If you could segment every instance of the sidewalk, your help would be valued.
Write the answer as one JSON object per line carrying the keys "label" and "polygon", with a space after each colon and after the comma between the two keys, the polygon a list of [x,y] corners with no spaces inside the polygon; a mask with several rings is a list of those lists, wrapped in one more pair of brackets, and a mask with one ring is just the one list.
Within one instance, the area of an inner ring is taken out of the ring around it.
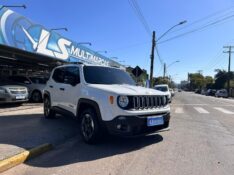
{"label": "sidewalk", "polygon": [[0,161],[14,155],[22,152],[29,149],[45,143],[57,144],[61,143],[65,140],[78,134],[79,132],[78,125],[77,121],[70,117],[66,117],[60,116],[54,119],[45,119],[43,116],[43,111],[42,107],[31,108],[23,109],[26,107],[22,106],[22,109],[10,111],[5,109],[6,113],[2,111],[4,110],[0,110]]}

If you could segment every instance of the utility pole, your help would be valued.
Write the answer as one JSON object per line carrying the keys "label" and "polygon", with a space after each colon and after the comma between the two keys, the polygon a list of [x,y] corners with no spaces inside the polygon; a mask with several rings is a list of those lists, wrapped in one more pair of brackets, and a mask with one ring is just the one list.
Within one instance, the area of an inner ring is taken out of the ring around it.
{"label": "utility pole", "polygon": [[227,51],[223,51],[223,53],[228,53],[229,55],[228,70],[228,78],[227,85],[228,97],[230,94],[230,77],[231,79],[230,74],[231,60],[231,54],[234,53],[232,50],[233,47],[234,49],[234,46],[226,46],[222,47],[229,50]]}
{"label": "utility pole", "polygon": [[155,36],[155,31],[153,31],[152,40],[152,46],[150,58],[151,59],[150,72],[150,87],[154,86],[153,85],[153,74],[154,60],[154,52],[156,43]]}
{"label": "utility pole", "polygon": [[165,80],[166,72],[166,63],[164,63],[164,66],[163,77]]}

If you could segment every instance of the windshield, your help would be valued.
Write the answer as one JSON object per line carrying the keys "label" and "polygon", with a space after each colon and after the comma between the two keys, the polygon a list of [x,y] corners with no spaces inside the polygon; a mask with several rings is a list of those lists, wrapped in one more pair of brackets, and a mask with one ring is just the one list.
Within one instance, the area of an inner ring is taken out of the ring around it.
{"label": "windshield", "polygon": [[167,92],[168,90],[169,89],[165,86],[161,86],[159,87],[155,87],[155,89],[163,92]]}
{"label": "windshield", "polygon": [[30,77],[30,79],[33,83],[38,84],[46,84],[47,80],[46,78],[40,77]]}
{"label": "windshield", "polygon": [[130,77],[130,75],[122,70],[114,68],[107,67],[91,66],[84,66],[83,71],[84,69],[84,77],[86,82],[92,84],[109,84],[107,85],[114,84],[124,84],[135,85],[135,84],[134,80]]}

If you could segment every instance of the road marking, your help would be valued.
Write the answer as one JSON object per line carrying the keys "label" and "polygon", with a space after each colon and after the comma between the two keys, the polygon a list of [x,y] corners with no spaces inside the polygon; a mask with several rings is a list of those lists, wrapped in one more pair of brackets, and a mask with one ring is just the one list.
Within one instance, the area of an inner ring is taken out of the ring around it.
{"label": "road marking", "polygon": [[209,112],[201,107],[194,107],[194,109],[200,113],[206,114],[210,113]]}
{"label": "road marking", "polygon": [[175,110],[175,113],[184,113],[184,112],[183,108],[179,107],[178,106]]}
{"label": "road marking", "polygon": [[215,109],[226,114],[234,114],[234,112],[227,110],[223,108],[218,107],[214,107],[214,109]]}
{"label": "road marking", "polygon": [[171,104],[174,106],[202,106],[207,105],[209,104]]}

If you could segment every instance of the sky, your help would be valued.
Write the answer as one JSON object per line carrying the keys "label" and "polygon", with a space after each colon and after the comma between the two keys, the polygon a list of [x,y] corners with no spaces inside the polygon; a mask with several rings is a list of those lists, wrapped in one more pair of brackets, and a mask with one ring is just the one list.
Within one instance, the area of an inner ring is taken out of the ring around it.
{"label": "sky", "polygon": [[[203,75],[209,75],[213,76],[215,69],[227,69],[228,65],[228,54],[223,53],[223,45],[234,45],[234,15],[234,0],[170,0],[136,0],[149,27],[150,32],[156,31],[156,39],[171,27],[183,20],[187,20],[186,24],[178,26],[162,38],[157,44],[160,57],[163,63],[169,65],[177,60],[181,61],[168,67],[167,74],[171,76],[174,81],[179,82],[187,79],[187,74],[202,71]],[[14,8],[13,10],[32,20],[33,22],[38,23],[48,28],[67,27],[69,32],[58,31],[61,35],[78,42],[92,42],[90,49],[97,51],[102,50],[107,50],[106,57],[118,57],[118,61],[124,61],[124,64],[134,67],[138,65],[149,72],[150,67],[151,39],[152,36],[146,31],[128,0],[45,0],[0,0],[0,4],[5,5],[15,5],[24,4],[28,7],[26,9]],[[155,52],[154,72],[154,76],[163,76],[163,71],[162,65],[157,54]],[[168,39],[194,30],[196,31],[169,41],[163,42]],[[196,30],[211,23],[215,23],[214,24],[197,31]],[[234,70],[234,62],[231,66],[231,70]]]}

